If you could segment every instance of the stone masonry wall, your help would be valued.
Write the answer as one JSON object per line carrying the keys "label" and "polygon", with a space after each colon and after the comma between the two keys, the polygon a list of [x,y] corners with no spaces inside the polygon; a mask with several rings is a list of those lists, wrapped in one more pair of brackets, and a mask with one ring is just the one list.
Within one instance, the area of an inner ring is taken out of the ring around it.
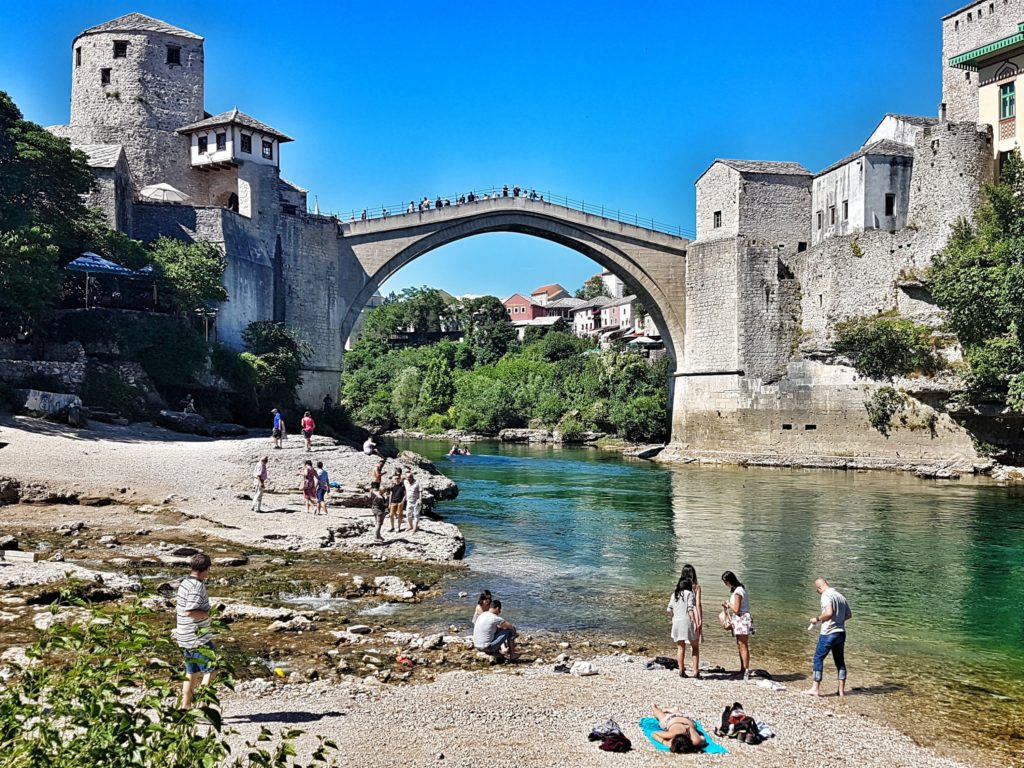
{"label": "stone masonry wall", "polygon": [[744,247],[739,244],[738,293],[738,348],[739,368],[743,370],[746,377],[755,377],[768,382],[776,381],[785,375],[788,362],[793,352],[800,322],[799,288],[793,276],[780,262],[778,249],[769,247]]}
{"label": "stone masonry wall", "polygon": [[978,73],[950,68],[948,62],[950,58],[1016,33],[1018,24],[1024,21],[1024,0],[979,0],[942,20],[943,41],[941,62],[943,77],[942,101],[946,104],[947,120],[976,122],[978,118]]}
{"label": "stone masonry wall", "polygon": [[676,363],[687,373],[733,371],[739,368],[739,323],[738,247],[736,239],[692,243],[687,251],[686,268],[686,302],[684,347],[683,360]]}
{"label": "stone masonry wall", "polygon": [[[723,163],[717,162],[696,182],[696,217],[697,239],[702,242],[733,238],[739,234],[739,173]],[[721,211],[721,225],[718,229],[714,227],[714,211]]]}
{"label": "stone masonry wall", "polygon": [[742,174],[739,189],[739,221],[738,234],[750,241],[765,241],[772,245],[796,252],[799,242],[809,244],[811,237],[811,175]]}

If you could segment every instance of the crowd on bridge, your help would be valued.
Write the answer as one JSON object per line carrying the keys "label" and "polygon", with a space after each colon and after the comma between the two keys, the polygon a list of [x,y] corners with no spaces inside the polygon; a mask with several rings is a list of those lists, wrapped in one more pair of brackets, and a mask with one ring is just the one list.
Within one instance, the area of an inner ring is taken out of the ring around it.
{"label": "crowd on bridge", "polygon": [[[485,200],[504,198],[521,198],[543,202],[544,198],[543,194],[538,194],[533,187],[529,192],[515,184],[512,188],[504,184],[500,192],[494,187],[490,193],[485,192],[480,196],[474,191],[459,195],[453,203],[451,198],[443,198],[439,195],[434,201],[425,195],[418,204],[414,200],[410,201],[404,212],[408,214],[451,207],[459,207]],[[377,218],[376,209],[371,213],[369,209],[363,208],[360,218],[364,221],[370,218]],[[391,216],[391,211],[386,207],[381,207],[380,212],[380,217],[385,219]],[[350,220],[355,221],[354,212]]]}

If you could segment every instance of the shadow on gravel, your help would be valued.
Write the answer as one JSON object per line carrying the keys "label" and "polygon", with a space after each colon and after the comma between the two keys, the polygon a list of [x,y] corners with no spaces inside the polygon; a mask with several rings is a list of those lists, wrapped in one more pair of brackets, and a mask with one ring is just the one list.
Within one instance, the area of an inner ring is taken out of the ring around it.
{"label": "shadow on gravel", "polygon": [[223,722],[230,723],[250,722],[255,723],[304,723],[315,722],[325,718],[335,718],[345,716],[345,712],[331,711],[320,713],[286,711],[284,712],[269,712],[225,717]]}

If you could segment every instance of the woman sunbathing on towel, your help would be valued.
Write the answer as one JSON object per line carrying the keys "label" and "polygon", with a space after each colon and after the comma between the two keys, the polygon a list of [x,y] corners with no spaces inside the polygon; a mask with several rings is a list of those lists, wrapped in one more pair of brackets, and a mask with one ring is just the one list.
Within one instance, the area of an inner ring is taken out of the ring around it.
{"label": "woman sunbathing on towel", "polygon": [[690,753],[703,751],[707,746],[707,742],[696,726],[693,719],[680,713],[673,709],[661,709],[656,705],[652,705],[652,710],[655,717],[659,722],[661,730],[651,734],[653,739],[668,747],[672,753]]}

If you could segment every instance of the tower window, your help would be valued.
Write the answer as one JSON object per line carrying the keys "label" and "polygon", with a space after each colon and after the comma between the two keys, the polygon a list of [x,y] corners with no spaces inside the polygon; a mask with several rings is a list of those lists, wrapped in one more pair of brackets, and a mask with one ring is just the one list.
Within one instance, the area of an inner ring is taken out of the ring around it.
{"label": "tower window", "polygon": [[197,138],[198,152],[201,154],[205,154],[208,150],[208,136],[201,136]]}
{"label": "tower window", "polygon": [[111,68],[103,68],[100,70],[101,76],[101,85],[109,85],[111,81]]}
{"label": "tower window", "polygon": [[842,212],[843,220],[846,221],[849,219],[849,207],[848,200],[844,200],[842,204]]}
{"label": "tower window", "polygon": [[816,218],[817,230],[821,230],[823,226],[823,212],[820,210],[816,212]]}
{"label": "tower window", "polygon": [[128,47],[128,41],[114,41],[113,48],[113,58],[126,58]]}
{"label": "tower window", "polygon": [[181,48],[177,46],[167,46],[166,55],[166,64],[181,65]]}
{"label": "tower window", "polygon": [[834,205],[829,206],[829,217],[830,225],[834,225],[836,221],[836,209]]}
{"label": "tower window", "polygon": [[222,151],[226,150],[226,133],[216,133],[216,147],[217,151]]}
{"label": "tower window", "polygon": [[894,216],[895,210],[895,201],[896,197],[895,194],[890,193],[885,195],[885,216]]}
{"label": "tower window", "polygon": [[999,92],[1000,96],[1000,119],[1007,119],[1015,117],[1015,82],[1010,82],[1000,86]]}
{"label": "tower window", "polygon": [[722,213],[720,210],[714,212],[713,217],[713,228],[720,228],[722,224]]}
{"label": "tower window", "polygon": [[81,47],[76,47],[75,52],[75,63],[76,67],[80,66],[82,62],[82,51]]}
{"label": "tower window", "polygon": [[262,156],[264,159],[273,160],[273,146],[271,142],[267,141],[262,141]]}
{"label": "tower window", "polygon": [[251,135],[242,134],[241,139],[241,151],[250,155],[252,151],[252,139]]}

